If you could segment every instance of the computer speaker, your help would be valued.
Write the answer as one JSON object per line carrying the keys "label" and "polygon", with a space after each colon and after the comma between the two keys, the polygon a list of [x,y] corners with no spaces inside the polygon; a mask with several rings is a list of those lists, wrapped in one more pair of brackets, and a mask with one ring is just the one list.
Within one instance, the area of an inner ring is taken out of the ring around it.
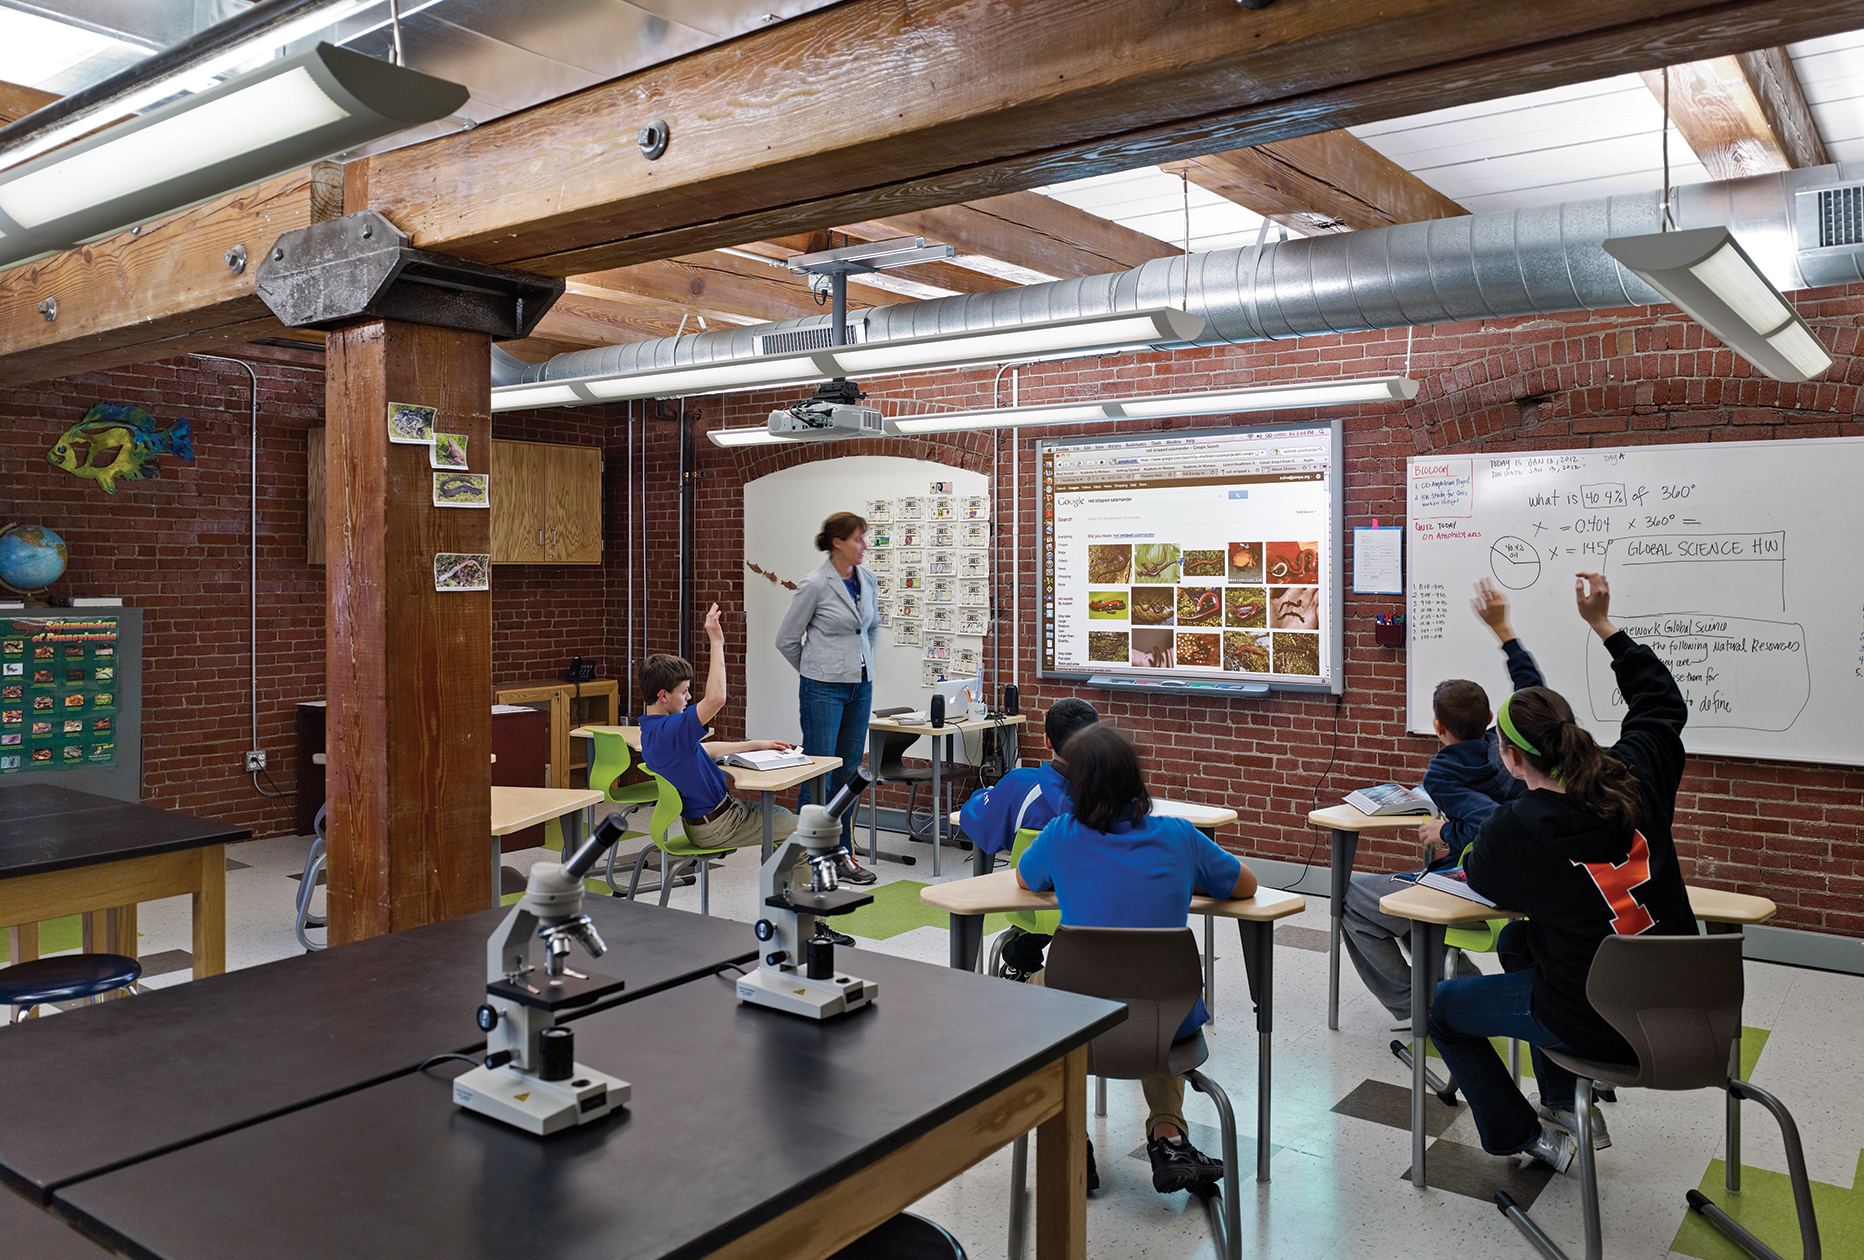
{"label": "computer speaker", "polygon": [[1006,716],[1016,716],[1019,712],[1019,688],[1013,684],[1004,687],[1002,710]]}
{"label": "computer speaker", "polygon": [[945,698],[943,694],[935,693],[931,698],[929,707],[930,719],[930,725],[935,728],[942,727],[945,723]]}

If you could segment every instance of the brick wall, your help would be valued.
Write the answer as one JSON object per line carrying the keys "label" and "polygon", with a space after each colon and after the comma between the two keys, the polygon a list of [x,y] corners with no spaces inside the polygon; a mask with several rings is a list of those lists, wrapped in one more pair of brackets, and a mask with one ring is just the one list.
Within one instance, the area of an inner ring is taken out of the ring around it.
{"label": "brick wall", "polygon": [[[1416,402],[1317,412],[1346,417],[1346,528],[1404,515],[1403,464],[1408,456],[1443,451],[1498,451],[1672,442],[1761,441],[1864,434],[1858,349],[1864,286],[1798,294],[1798,307],[1840,359],[1825,381],[1795,387],[1760,378],[1693,323],[1662,307],[1422,328],[1409,339],[1410,372],[1424,383]],[[1243,817],[1226,838],[1241,852],[1290,861],[1326,862],[1325,836],[1303,825],[1306,811],[1366,782],[1420,777],[1435,741],[1405,732],[1403,650],[1375,647],[1365,627],[1375,613],[1403,610],[1402,597],[1346,597],[1345,697],[1197,703],[1061,685],[1036,678],[1034,533],[1025,528],[1021,553],[1024,705],[1037,713],[1065,694],[1087,697],[1149,750],[1151,781],[1161,793],[1228,805]],[[1688,878],[1773,897],[1781,925],[1864,937],[1864,769],[1715,757],[1694,758],[1680,794],[1677,832]],[[1022,369],[1016,387],[1025,404],[1115,393],[1265,384],[1316,374],[1369,374],[1405,370],[1408,333],[1400,330]],[[746,480],[847,448],[719,448],[698,442],[696,599],[742,613],[742,486]],[[995,370],[866,381],[869,392],[968,407],[1009,401],[1010,380],[994,384]],[[862,444],[862,452],[925,457],[990,472],[993,440],[975,434]],[[725,395],[700,401],[701,429],[756,423],[789,394]],[[1399,869],[1415,860],[1416,842],[1404,837],[1363,838],[1360,869]],[[674,426],[648,424],[650,486],[666,486]],[[1033,442],[1020,442],[1023,519],[1036,519]],[[1218,416],[1191,420],[1122,423],[1119,430],[1225,427],[1251,418]],[[654,634],[672,640],[671,591],[648,607]],[[995,458],[1003,517],[1009,510],[1010,438]],[[1008,529],[1000,533],[997,598],[1008,612]],[[659,519],[648,521],[649,546],[673,550],[676,542]],[[735,703],[721,714],[721,732],[740,736],[743,710]],[[820,505],[798,505],[799,528],[814,525]],[[1089,431],[1058,426],[1042,433],[1060,439]],[[741,668],[743,647],[733,642],[731,665]]]}
{"label": "brick wall", "polygon": [[[0,391],[0,447],[9,468],[5,521],[43,521],[72,544],[66,595],[119,594],[145,610],[145,800],[249,824],[261,836],[292,831],[290,804],[261,798],[239,766],[249,737],[246,642],[247,374],[234,366],[183,359]],[[1798,387],[1765,381],[1675,313],[1640,309],[1418,329],[1409,350],[1422,390],[1416,403],[1331,411],[1347,418],[1347,527],[1403,514],[1402,461],[1417,453],[1861,435],[1858,341],[1864,285],[1798,295],[1798,306],[1841,359],[1825,381]],[[1064,694],[1083,694],[1152,750],[1152,779],[1162,793],[1223,802],[1244,815],[1233,842],[1246,854],[1325,862],[1324,837],[1300,824],[1306,809],[1367,781],[1420,775],[1433,743],[1403,731],[1404,656],[1355,629],[1402,599],[1347,596],[1346,697],[1204,704],[1078,689],[1036,679],[1030,614],[1020,673],[1027,707],[1037,712]],[[500,567],[494,577],[494,685],[554,677],[573,653],[598,659],[599,676],[627,677],[643,651],[678,650],[678,423],[638,405],[498,416],[498,437],[604,445],[606,562],[598,568]],[[1864,937],[1864,769],[1698,757],[1680,794],[1678,832],[1691,877],[1776,898],[1782,925]],[[322,422],[321,368],[260,362],[260,734],[278,789],[292,789],[294,703],[322,694],[324,575],[304,563],[305,430]],[[1401,331],[1027,368],[1016,373],[1020,400],[1034,402],[1113,392],[1269,383],[1310,372],[1365,373],[1403,369],[1408,337]],[[835,449],[714,448],[704,429],[753,423],[788,394],[689,399],[702,434],[695,447],[697,613],[715,599],[743,627],[742,484],[802,460],[833,457]],[[114,497],[43,462],[52,442],[98,400],[138,401],[164,422],[186,415],[194,425],[197,463],[165,462],[159,480],[123,483]],[[863,445],[863,451],[939,460],[998,476],[1006,518],[1012,442],[974,434]],[[1010,377],[983,370],[869,382],[872,392],[977,407],[1009,399]],[[1413,857],[1411,841],[1366,837],[1361,867],[1394,870]],[[1025,520],[1036,512],[1031,440],[1019,449]],[[628,636],[629,517],[635,517],[635,637]],[[999,522],[998,599],[1008,607],[1008,521]],[[1033,542],[1021,554],[1024,609],[1034,609]],[[720,715],[722,733],[741,735],[741,701]],[[1232,417],[1122,427],[1223,427]],[[732,669],[742,671],[742,632],[728,639]],[[798,504],[800,528],[813,527],[821,505]],[[623,710],[639,708],[630,681]]]}
{"label": "brick wall", "polygon": [[[249,633],[250,384],[245,370],[233,364],[183,358],[0,391],[0,456],[8,475],[0,522],[43,522],[67,540],[72,560],[54,592],[72,596],[119,596],[144,610],[144,800],[151,805],[192,811],[250,827],[258,837],[296,832],[294,802],[262,796],[241,766],[251,743]],[[305,563],[307,430],[323,425],[324,371],[311,355],[299,363],[253,360],[259,378],[258,739],[270,762],[265,791],[295,791],[296,703],[324,695],[325,627],[324,568]],[[598,677],[621,672],[608,657],[612,596],[623,584],[603,567],[501,566],[494,575],[494,687],[559,677],[573,654],[598,661]],[[98,401],[134,402],[165,424],[188,417],[197,459],[191,464],[163,456],[156,480],[118,481],[115,495],[46,463],[45,452]],[[501,438],[593,445],[625,432],[598,409],[500,415],[493,430]],[[621,537],[623,492],[612,475],[605,486],[607,539]]]}
{"label": "brick wall", "polygon": [[[291,800],[262,797],[241,765],[251,742],[249,628],[250,383],[246,371],[235,365],[186,358],[0,391],[0,455],[6,470],[4,522],[42,522],[64,537],[71,551],[67,574],[53,589],[70,596],[119,596],[144,610],[143,745],[145,802],[214,816],[266,835],[293,832]],[[271,758],[269,791],[294,788],[295,702],[323,693],[324,576],[304,562],[307,429],[322,422],[322,370],[257,361],[259,384],[259,744]],[[118,481],[114,495],[45,462],[45,452],[99,401],[136,402],[165,425],[187,417],[197,458],[191,465],[163,455],[156,480]]]}

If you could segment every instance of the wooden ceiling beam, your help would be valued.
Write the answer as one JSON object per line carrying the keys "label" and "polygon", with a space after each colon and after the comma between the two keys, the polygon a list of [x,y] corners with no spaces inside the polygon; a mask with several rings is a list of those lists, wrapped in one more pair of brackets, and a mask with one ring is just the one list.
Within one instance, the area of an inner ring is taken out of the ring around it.
{"label": "wooden ceiling beam", "polygon": [[59,94],[0,80],[0,124],[9,124],[59,99]]}
{"label": "wooden ceiling beam", "polygon": [[[427,248],[568,277],[841,223],[857,223],[1397,116],[1845,31],[1856,26],[1855,0],[1550,0],[1522,13],[1486,0],[1352,0],[1277,4],[1257,12],[1222,3],[1174,8],[1168,18],[1130,0],[850,1],[453,135],[349,164],[344,208],[379,208]],[[233,277],[221,257],[236,242],[254,256],[283,230],[311,222],[309,207],[285,213],[274,180],[144,228],[0,275],[0,381],[60,375],[101,354],[119,364],[158,357],[197,333],[263,317],[251,295],[252,269]],[[659,161],[644,160],[633,142],[637,124],[669,118],[675,140]],[[47,325],[35,309],[48,296],[81,318]]]}
{"label": "wooden ceiling beam", "polygon": [[1395,224],[1466,215],[1469,211],[1342,129],[1162,165],[1162,169],[1187,177],[1192,183],[1282,225],[1308,234],[1377,228]]}
{"label": "wooden ceiling beam", "polygon": [[[1714,179],[1732,179],[1828,163],[1827,153],[1786,49],[1778,46],[1668,67],[1669,113],[1675,127]],[[1643,70],[1643,79],[1659,102],[1665,98],[1665,70]]]}
{"label": "wooden ceiling beam", "polygon": [[665,304],[636,301],[628,294],[597,289],[579,284],[559,297],[532,332],[535,338],[575,343],[579,348],[643,340],[674,335],[680,329],[683,314],[689,331],[699,331],[690,313]]}
{"label": "wooden ceiling beam", "polygon": [[1181,248],[1036,192],[1018,192],[971,202],[890,216],[840,230],[869,231],[892,236],[914,235],[955,247],[960,255],[976,255],[1055,279],[1100,275],[1130,269],[1153,259],[1179,255]]}
{"label": "wooden ceiling beam", "polygon": [[[234,273],[224,256],[233,245],[245,245],[248,258],[259,258],[282,233],[312,222],[310,173],[301,170],[207,203],[169,219],[0,273],[0,383],[40,380],[162,358],[287,332],[253,291],[255,266]],[[38,309],[49,300],[57,302],[55,320]]]}
{"label": "wooden ceiling beam", "polygon": [[[1160,10],[1126,0],[919,0],[853,0],[453,135],[364,159],[348,208],[378,208],[427,248],[562,276],[671,256],[829,223],[851,223],[1018,191],[1063,179],[1209,154],[1392,116],[1588,80],[1661,62],[1723,54],[1854,28],[1855,0],[1555,0],[1522,11],[1486,0],[1364,0],[1279,4],[1257,11],[1219,3]],[[635,148],[636,123],[667,117],[675,138],[664,156],[649,163]]]}
{"label": "wooden ceiling beam", "polygon": [[[716,251],[578,275],[576,282],[714,318],[725,317],[749,318],[761,321],[804,317],[821,313],[827,308],[816,303],[805,281],[785,270]],[[873,305],[863,297],[851,297],[851,306]]]}

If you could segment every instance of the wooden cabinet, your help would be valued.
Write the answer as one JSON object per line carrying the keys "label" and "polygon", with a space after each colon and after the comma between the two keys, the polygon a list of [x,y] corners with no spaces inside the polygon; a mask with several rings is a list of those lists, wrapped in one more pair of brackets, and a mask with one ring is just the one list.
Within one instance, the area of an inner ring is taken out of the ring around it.
{"label": "wooden cabinet", "polygon": [[601,451],[595,448],[520,442],[492,442],[492,503],[493,563],[498,564],[600,564],[602,559]]}
{"label": "wooden cabinet", "polygon": [[549,759],[544,786],[559,788],[580,787],[586,785],[587,749],[585,740],[572,740],[568,732],[583,724],[614,725],[618,721],[619,687],[616,679],[598,679],[580,684],[557,682],[498,689],[498,704],[539,709],[549,715]]}
{"label": "wooden cabinet", "polygon": [[[494,564],[599,565],[602,561],[602,454],[600,448],[497,440],[490,443],[490,509]],[[325,431],[319,427],[309,431],[306,557],[310,565],[325,563]]]}

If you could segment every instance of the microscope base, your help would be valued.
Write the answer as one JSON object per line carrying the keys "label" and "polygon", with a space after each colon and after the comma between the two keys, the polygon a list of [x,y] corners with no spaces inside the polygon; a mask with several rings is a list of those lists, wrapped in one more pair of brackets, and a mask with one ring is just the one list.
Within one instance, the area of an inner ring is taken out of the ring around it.
{"label": "microscope base", "polygon": [[593,1121],[630,1102],[631,1083],[591,1070],[578,1062],[567,1080],[546,1081],[507,1066],[494,1068],[476,1067],[454,1079],[453,1098],[456,1104],[540,1136]]}
{"label": "microscope base", "polygon": [[877,996],[879,985],[875,982],[847,975],[821,980],[762,967],[739,978],[736,993],[744,1001],[816,1019],[825,1019],[864,1007]]}

